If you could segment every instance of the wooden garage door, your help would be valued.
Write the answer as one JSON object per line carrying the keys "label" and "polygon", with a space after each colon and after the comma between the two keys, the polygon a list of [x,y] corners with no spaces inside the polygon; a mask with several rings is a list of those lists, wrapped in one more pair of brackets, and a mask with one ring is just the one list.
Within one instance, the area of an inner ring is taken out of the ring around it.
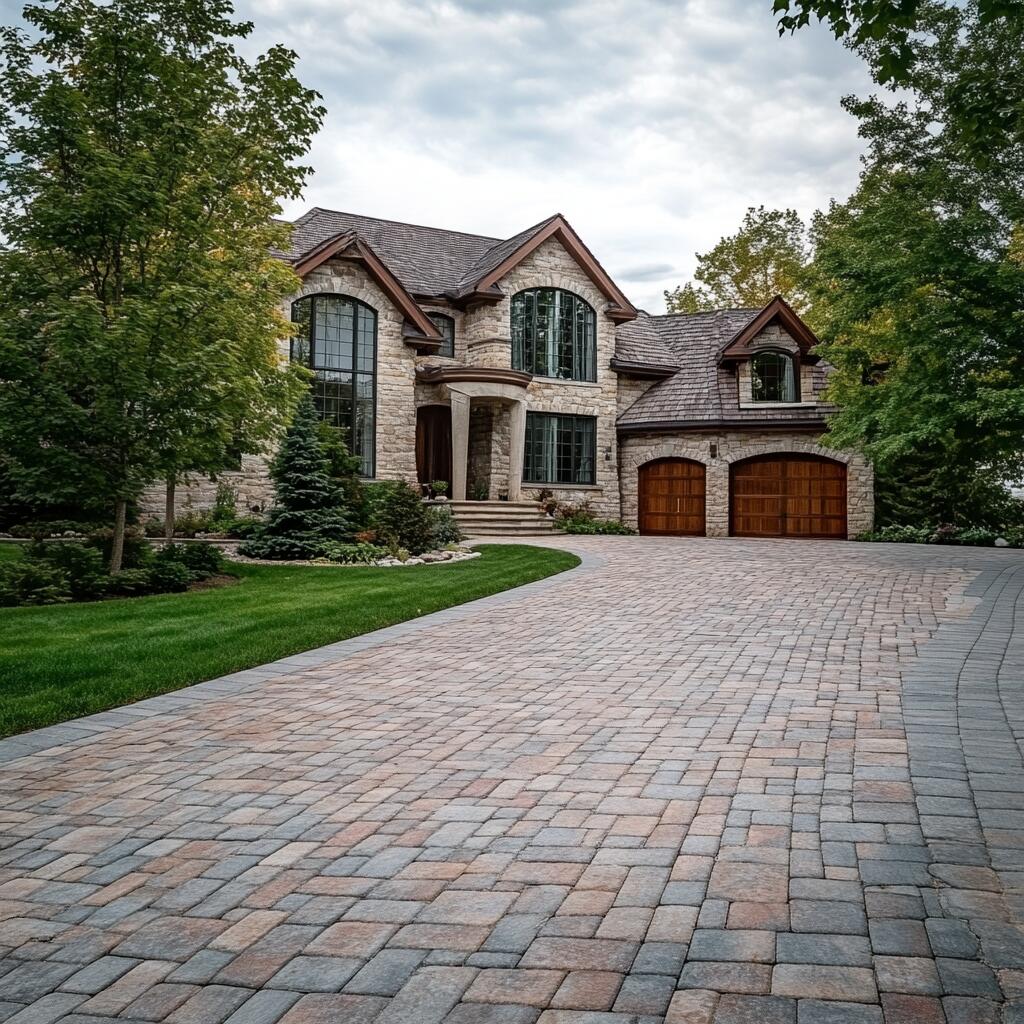
{"label": "wooden garage door", "polygon": [[730,470],[730,510],[731,534],[735,536],[813,538],[846,538],[846,468],[843,464],[815,456],[787,455],[770,455],[734,463]]}
{"label": "wooden garage door", "polygon": [[639,529],[641,534],[656,535],[692,535],[703,536],[705,532],[705,468],[701,463],[684,459],[663,459],[644,464],[639,471]]}

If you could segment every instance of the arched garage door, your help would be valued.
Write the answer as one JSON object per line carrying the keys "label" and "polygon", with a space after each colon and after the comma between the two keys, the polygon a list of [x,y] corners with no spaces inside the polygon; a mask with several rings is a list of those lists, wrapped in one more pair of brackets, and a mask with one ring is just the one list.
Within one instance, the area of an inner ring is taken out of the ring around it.
{"label": "arched garage door", "polygon": [[809,538],[847,538],[846,507],[846,466],[838,462],[813,455],[775,454],[735,462],[730,468],[730,531],[733,536]]}
{"label": "arched garage door", "polygon": [[705,502],[706,486],[704,465],[695,461],[678,458],[666,458],[647,463],[639,468],[639,530],[641,534],[656,535],[688,535],[703,536],[705,532]]}

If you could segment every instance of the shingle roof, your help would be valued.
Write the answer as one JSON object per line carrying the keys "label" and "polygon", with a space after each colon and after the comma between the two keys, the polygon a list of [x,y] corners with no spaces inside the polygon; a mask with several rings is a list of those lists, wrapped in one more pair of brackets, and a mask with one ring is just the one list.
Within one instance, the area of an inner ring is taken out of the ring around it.
{"label": "shingle roof", "polygon": [[[718,364],[718,356],[723,347],[761,311],[754,309],[728,309],[710,312],[643,317],[617,331],[616,359],[624,361],[665,363],[659,351],[668,352],[670,362],[680,367],[675,374],[652,387],[618,417],[618,425],[631,427],[668,422],[701,424],[805,421],[824,421],[825,414],[834,410],[832,406],[744,409],[739,408],[736,375]],[[829,369],[824,362],[814,365],[815,390],[822,387]],[[642,321],[643,325],[638,336],[631,328]]]}
{"label": "shingle roof", "polygon": [[461,232],[409,224],[318,208],[313,208],[294,222],[290,250],[276,254],[290,260],[299,257],[333,236],[348,230],[356,231],[409,291],[418,295],[440,296],[448,292],[457,292],[461,281],[470,269],[483,261],[490,251],[506,244],[504,240]]}
{"label": "shingle roof", "polygon": [[641,310],[635,320],[617,326],[616,335],[616,344],[615,355],[616,361],[621,363],[668,367],[679,365],[678,357],[662,342],[655,320],[659,319]]}
{"label": "shingle roof", "polygon": [[472,291],[476,283],[501,264],[506,258],[514,253],[531,238],[558,216],[556,214],[508,239],[497,242],[489,249],[473,264],[467,268],[457,288],[457,293],[461,295]]}

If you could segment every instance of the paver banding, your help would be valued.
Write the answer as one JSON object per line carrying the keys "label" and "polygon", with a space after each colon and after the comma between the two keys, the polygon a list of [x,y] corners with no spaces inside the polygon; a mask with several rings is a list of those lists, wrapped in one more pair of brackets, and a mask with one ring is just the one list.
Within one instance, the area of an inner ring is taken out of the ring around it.
{"label": "paver banding", "polygon": [[977,1021],[1015,1019],[1024,990],[1024,628],[1024,556],[1012,551],[831,543],[558,537],[586,559],[569,574],[221,680],[0,743],[0,1018],[83,1022],[107,1018],[268,1024],[349,1021],[460,1024],[794,1021]]}

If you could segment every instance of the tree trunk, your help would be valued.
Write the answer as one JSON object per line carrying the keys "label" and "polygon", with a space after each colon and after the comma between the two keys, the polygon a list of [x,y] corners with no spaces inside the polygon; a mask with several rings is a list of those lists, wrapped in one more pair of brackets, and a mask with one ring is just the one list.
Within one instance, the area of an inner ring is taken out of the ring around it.
{"label": "tree trunk", "polygon": [[173,542],[175,521],[175,489],[176,481],[174,475],[168,475],[166,482],[164,535],[167,543]]}
{"label": "tree trunk", "polygon": [[109,570],[111,574],[117,574],[121,569],[123,556],[126,516],[126,500],[122,498],[117,500],[115,508],[115,519],[113,532],[110,563]]}

